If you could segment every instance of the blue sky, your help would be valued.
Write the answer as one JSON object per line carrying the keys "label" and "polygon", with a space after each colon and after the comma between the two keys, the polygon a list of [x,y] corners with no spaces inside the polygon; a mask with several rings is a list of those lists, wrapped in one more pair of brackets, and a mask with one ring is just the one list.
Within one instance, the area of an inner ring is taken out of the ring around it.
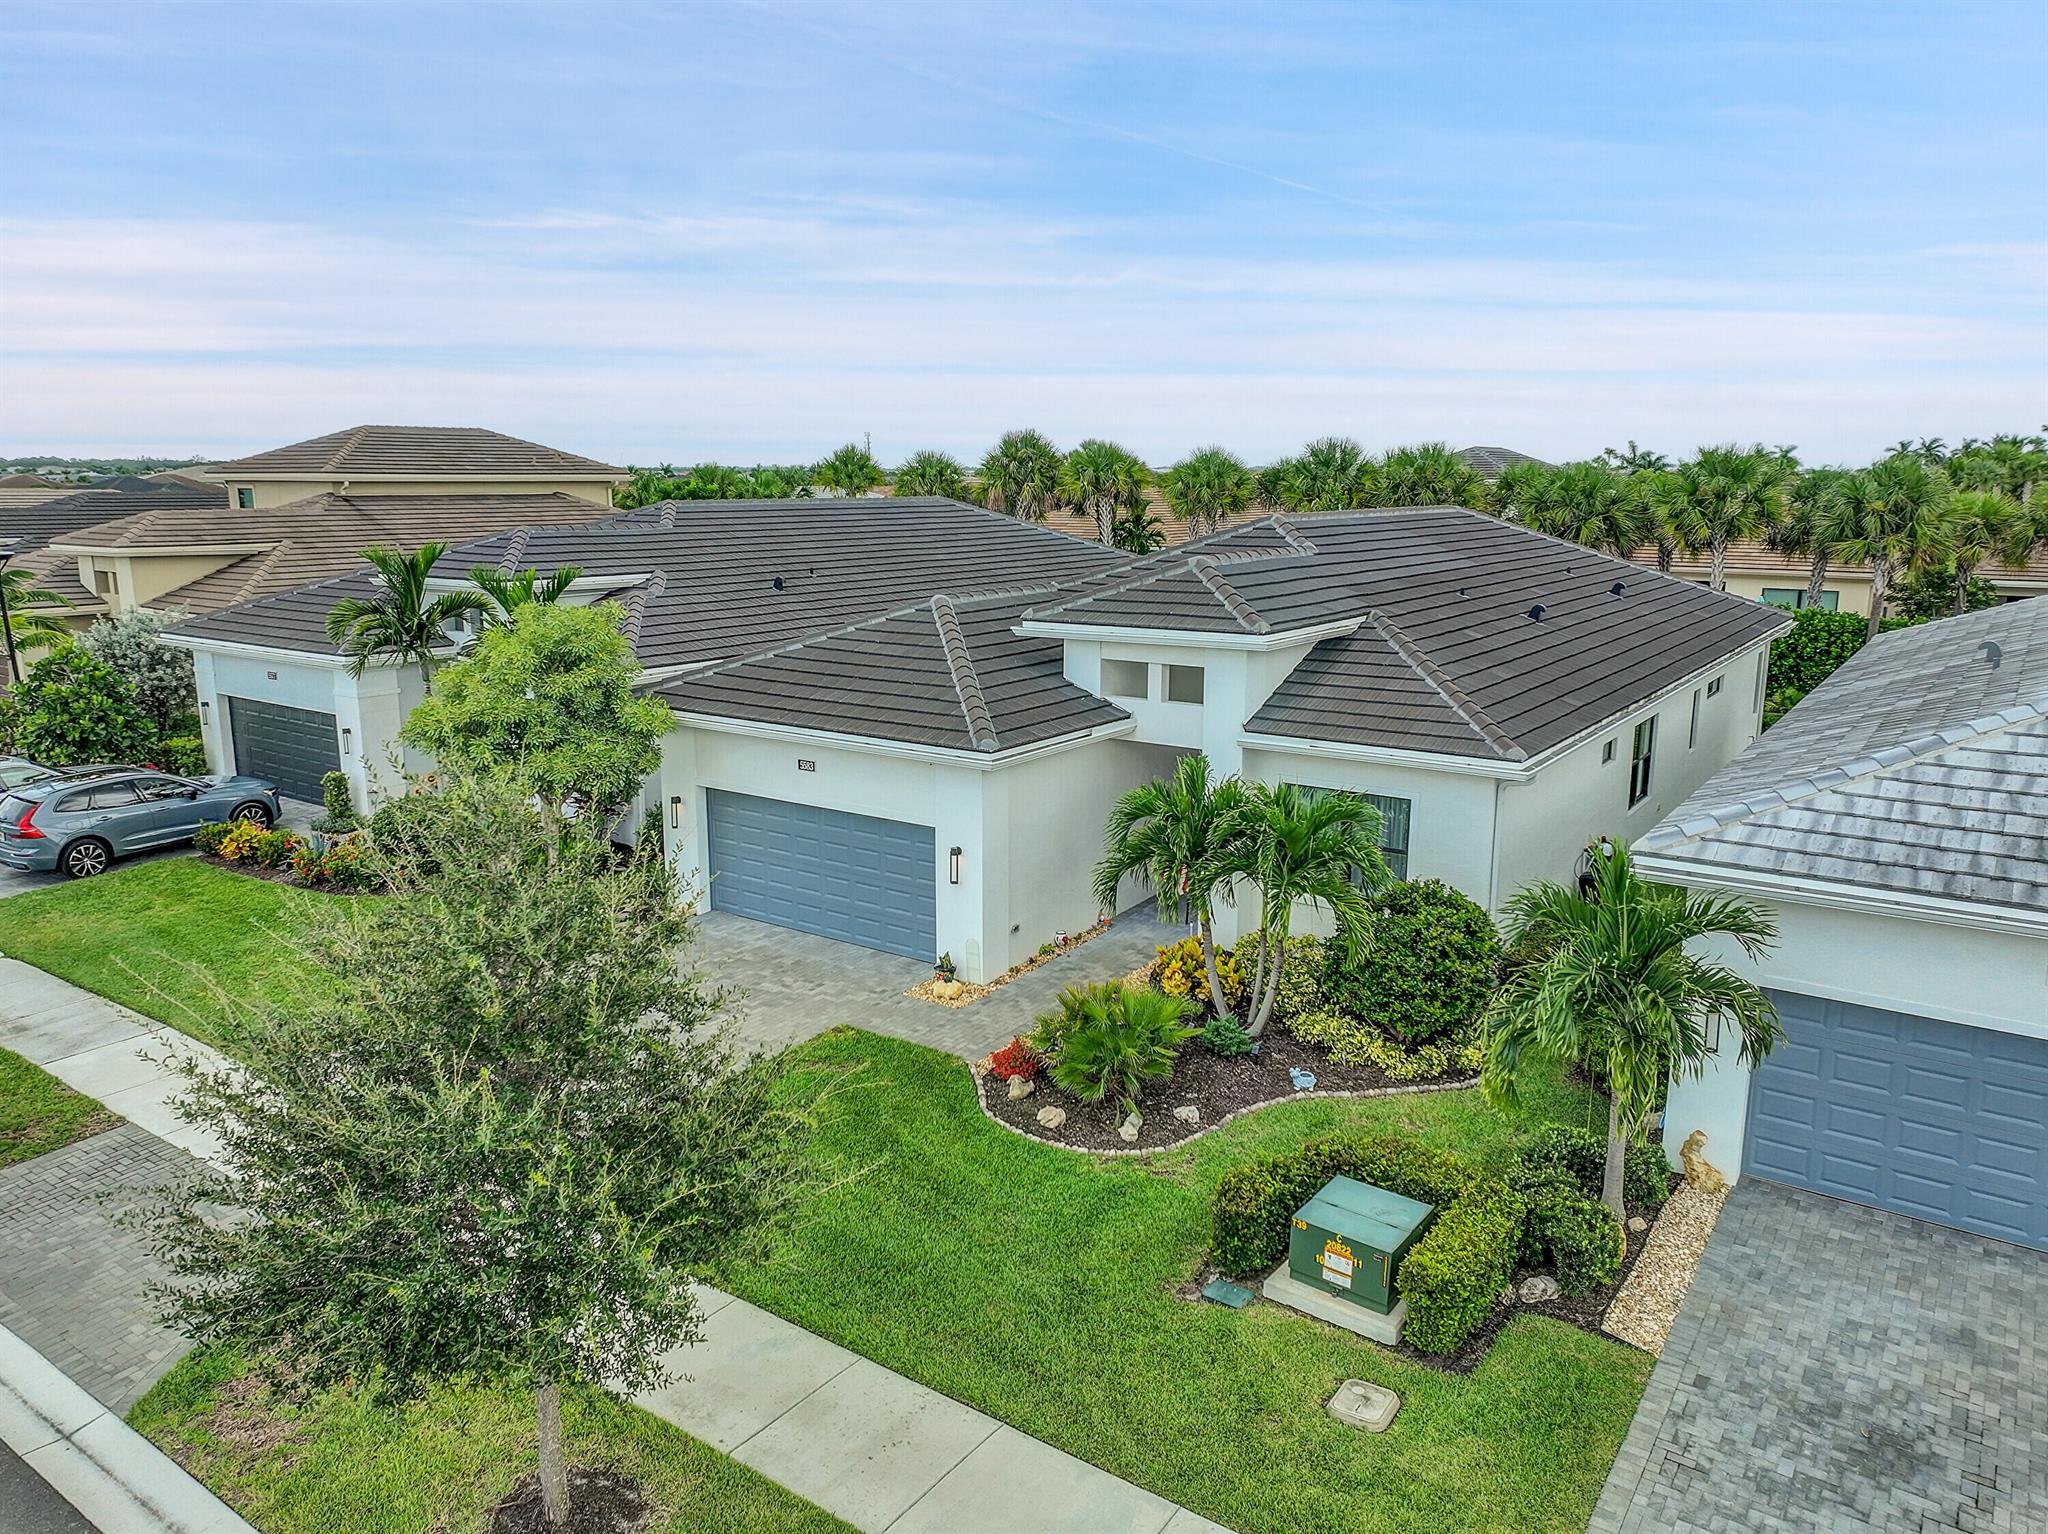
{"label": "blue sky", "polygon": [[1214,440],[1261,460],[1331,431],[1381,446],[1434,437],[1574,458],[1632,438],[1675,452],[1727,437],[1799,444],[1809,460],[1865,460],[1899,436],[2032,429],[2048,418],[2048,124],[2039,107],[2048,5],[2002,4],[878,5],[48,5],[13,2],[0,10],[0,450],[241,452],[366,420],[486,425],[619,461],[808,459],[866,431],[886,463],[927,445],[972,455],[1010,426],[1116,438],[1157,463]]}

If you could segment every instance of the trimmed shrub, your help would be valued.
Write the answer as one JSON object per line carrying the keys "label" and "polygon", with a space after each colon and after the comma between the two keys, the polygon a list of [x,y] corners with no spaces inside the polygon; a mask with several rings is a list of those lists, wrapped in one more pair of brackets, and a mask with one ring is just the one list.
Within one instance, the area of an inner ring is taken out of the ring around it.
{"label": "trimmed shrub", "polygon": [[1581,1296],[1612,1283],[1619,1274],[1625,1255],[1625,1235],[1622,1227],[1602,1204],[1561,1183],[1541,1191],[1529,1203],[1524,1223],[1523,1250],[1526,1260],[1552,1268],[1564,1295]]}
{"label": "trimmed shrub", "polygon": [[[1792,614],[1793,629],[1772,643],[1766,681],[1766,693],[1790,692],[1801,696],[1815,688],[1864,645],[1868,629],[1867,620],[1862,614],[1805,608]],[[1885,619],[1880,626],[1881,633],[1912,624],[1912,619]]]}
{"label": "trimmed shrub", "polygon": [[1171,1075],[1178,1049],[1195,1032],[1183,1022],[1192,1007],[1185,999],[1144,988],[1113,986],[1103,1015],[1089,1017],[1065,1036],[1049,1070],[1057,1085],[1085,1103],[1113,1102],[1120,1114],[1133,1113],[1145,1085]]}
{"label": "trimmed shrub", "polygon": [[1200,1030],[1199,1041],[1203,1048],[1212,1054],[1222,1058],[1238,1058],[1250,1054],[1255,1046],[1255,1041],[1244,1027],[1232,1017],[1211,1018]]}
{"label": "trimmed shrub", "polygon": [[[1511,1179],[1516,1187],[1531,1190],[1562,1180],[1583,1196],[1597,1201],[1601,1195],[1605,1167],[1606,1141],[1603,1133],[1570,1125],[1551,1124],[1536,1134],[1518,1157]],[[1671,1172],[1662,1147],[1652,1140],[1632,1140],[1627,1147],[1624,1172],[1624,1202],[1656,1209],[1669,1196]]]}
{"label": "trimmed shrub", "polygon": [[1316,1012],[1326,1007],[1327,999],[1323,983],[1325,945],[1320,938],[1310,935],[1288,938],[1281,966],[1281,973],[1274,1004],[1274,1019],[1283,1024],[1293,1018]]}
{"label": "trimmed shrub", "polygon": [[182,735],[167,737],[160,741],[152,754],[156,765],[165,772],[186,777],[196,777],[207,773],[207,764],[203,744],[198,736]]}
{"label": "trimmed shrub", "polygon": [[1414,1346],[1430,1352],[1453,1352],[1488,1315],[1513,1270],[1523,1213],[1520,1201],[1501,1181],[1481,1174],[1454,1156],[1400,1138],[1352,1136],[1312,1141],[1294,1155],[1262,1158],[1230,1171],[1219,1182],[1213,1203],[1212,1260],[1223,1273],[1243,1279],[1263,1274],[1285,1258],[1290,1220],[1297,1209],[1332,1176],[1345,1175],[1433,1205],[1438,1210],[1434,1223],[1403,1261],[1396,1283],[1410,1305],[1403,1336]]}
{"label": "trimmed shrub", "polygon": [[206,822],[199,827],[193,838],[195,847],[202,853],[220,856],[223,842],[238,822]]}
{"label": "trimmed shrub", "polygon": [[322,775],[321,782],[323,813],[313,824],[313,829],[326,835],[340,835],[355,830],[360,822],[354,807],[348,776],[337,768]]}
{"label": "trimmed shrub", "polygon": [[[1189,999],[1203,1015],[1210,1012],[1208,984],[1199,939],[1191,937],[1158,949],[1153,971],[1153,982],[1165,994]],[[1233,1011],[1242,1011],[1248,981],[1233,951],[1219,948],[1216,953],[1218,980],[1227,1006]]]}
{"label": "trimmed shrub", "polygon": [[1492,991],[1501,951],[1499,936],[1486,913],[1461,893],[1436,879],[1399,883],[1375,895],[1365,933],[1358,939],[1327,944],[1323,984],[1333,1007],[1373,1022],[1384,1031],[1414,1043],[1428,1042],[1465,1028],[1480,1016]]}
{"label": "trimmed shrub", "polygon": [[1325,1010],[1298,1017],[1285,1026],[1298,1039],[1324,1048],[1334,1063],[1349,1066],[1372,1066],[1384,1071],[1393,1081],[1408,1082],[1456,1073],[1467,1074],[1479,1071],[1484,1051],[1477,1042],[1446,1041],[1410,1047],[1389,1039],[1370,1025],[1340,1012]]}

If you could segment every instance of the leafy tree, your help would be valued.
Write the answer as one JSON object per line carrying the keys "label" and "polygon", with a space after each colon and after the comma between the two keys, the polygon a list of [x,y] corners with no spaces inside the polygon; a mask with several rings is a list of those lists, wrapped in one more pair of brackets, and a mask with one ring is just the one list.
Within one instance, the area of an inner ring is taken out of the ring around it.
{"label": "leafy tree", "polygon": [[[1861,615],[1808,607],[1792,614],[1793,629],[1772,644],[1766,686],[1767,694],[1786,692],[1801,696],[1819,685],[1867,642],[1866,621]],[[1886,628],[1902,626],[1902,620],[1886,620]]]}
{"label": "leafy tree", "polygon": [[1872,583],[1866,637],[1875,637],[1881,626],[1884,606],[1895,578],[1949,558],[1947,515],[1953,489],[1945,475],[1915,454],[1897,454],[1869,468],[1855,479],[1846,530],[1850,534],[1835,546],[1838,557],[1871,566]]}
{"label": "leafy tree", "polygon": [[1198,536],[1217,531],[1226,519],[1249,508],[1257,492],[1254,477],[1243,461],[1219,446],[1201,448],[1168,469],[1161,479],[1161,488],[1169,510]]}
{"label": "leafy tree", "polygon": [[1535,465],[1515,465],[1500,487],[1505,505],[1511,496],[1518,520],[1536,529],[1625,559],[1649,539],[1650,521],[1638,483],[1595,460],[1551,468]]}
{"label": "leafy tree", "polygon": [[1709,586],[1716,591],[1725,591],[1727,549],[1734,540],[1762,538],[1778,523],[1784,509],[1787,465],[1782,455],[1758,444],[1744,449],[1733,444],[1701,448],[1694,458],[1662,476],[1660,491],[1674,503],[1672,514],[1694,530],[1692,536],[1709,554]]}
{"label": "leafy tree", "polygon": [[1610,855],[1593,859],[1596,884],[1590,899],[1566,884],[1542,880],[1519,891],[1507,905],[1508,948],[1539,956],[1511,972],[1490,1005],[1482,1090],[1497,1107],[1518,1107],[1526,1074],[1539,1062],[1578,1064],[1598,1071],[1608,1082],[1610,1108],[1602,1200],[1618,1220],[1627,1218],[1623,1197],[1627,1146],[1674,1072],[1698,1076],[1709,1058],[1706,1026],[1718,1017],[1732,1024],[1741,1060],[1754,1067],[1782,1036],[1774,1008],[1757,985],[1688,950],[1698,938],[1729,937],[1753,960],[1762,957],[1777,935],[1767,912],[1743,900],[1652,885],[1636,873],[1626,848],[1614,847]]}
{"label": "leafy tree", "polygon": [[1058,506],[1062,459],[1050,440],[1037,431],[1027,429],[1006,433],[982,460],[978,471],[986,508],[1026,521],[1041,522]]}
{"label": "leafy tree", "polygon": [[485,631],[507,623],[517,609],[530,604],[556,604],[582,574],[581,567],[565,564],[543,579],[533,567],[510,575],[488,566],[473,567],[469,573],[469,580],[490,599],[490,607],[481,612]]}
{"label": "leafy tree", "polygon": [[858,444],[848,443],[816,465],[812,476],[815,482],[825,489],[841,496],[859,496],[881,485],[885,476],[879,464],[867,450]]}
{"label": "leafy tree", "polygon": [[1118,519],[1145,505],[1145,493],[1153,478],[1147,465],[1119,445],[1099,439],[1086,439],[1062,461],[1059,488],[1060,498],[1078,512],[1095,518],[1098,540],[1105,546],[1114,546]]}
{"label": "leafy tree", "polygon": [[1899,617],[1887,621],[1887,625],[1924,622],[2002,605],[2003,599],[1993,582],[1972,576],[1965,580],[1958,576],[1956,565],[1952,562],[1927,566],[1907,576],[1892,587],[1890,604]]}
{"label": "leafy tree", "polygon": [[1149,554],[1165,546],[1167,540],[1163,525],[1146,505],[1138,505],[1118,514],[1113,525],[1112,542],[1116,548],[1139,555]]}
{"label": "leafy tree", "polygon": [[1094,892],[1100,909],[1114,913],[1123,880],[1134,877],[1158,895],[1162,905],[1192,915],[1202,956],[1212,1008],[1219,1017],[1230,1012],[1219,976],[1212,927],[1215,896],[1227,888],[1232,869],[1232,829],[1246,793],[1235,777],[1214,779],[1207,756],[1196,752],[1179,760],[1171,777],[1142,784],[1124,793],[1113,807],[1105,829],[1105,852],[1095,871]]}
{"label": "leafy tree", "polygon": [[1483,511],[1492,508],[1492,491],[1483,476],[1443,442],[1432,442],[1390,450],[1381,460],[1374,477],[1371,504],[1381,507],[1430,506],[1460,506]]}
{"label": "leafy tree", "polygon": [[1971,608],[1971,592],[1976,569],[1989,558],[2011,567],[2024,566],[2040,538],[2039,526],[2017,502],[1998,490],[1973,489],[1956,491],[1948,505],[1947,540],[1951,553],[1954,613],[1959,615]]}
{"label": "leafy tree", "polygon": [[956,500],[969,499],[970,489],[963,466],[948,454],[933,450],[924,450],[913,454],[896,471],[892,479],[892,492],[899,496],[939,497]]}
{"label": "leafy tree", "polygon": [[17,747],[23,755],[50,766],[132,761],[147,754],[156,737],[149,718],[137,702],[129,682],[80,644],[64,644],[35,664],[14,692],[20,711],[16,733]]}
{"label": "leafy tree", "polygon": [[440,687],[415,709],[400,731],[402,742],[432,754],[442,768],[508,782],[554,807],[578,797],[605,817],[627,804],[659,761],[659,740],[673,726],[668,708],[658,700],[635,696],[638,665],[622,632],[617,604],[590,606],[525,605],[480,638],[473,653],[443,671]]}
{"label": "leafy tree", "polygon": [[687,960],[695,922],[660,858],[614,862],[602,833],[536,815],[514,789],[472,781],[455,785],[378,850],[390,895],[309,911],[310,933],[295,944],[300,987],[261,989],[227,1021],[233,1066],[182,1058],[184,1117],[234,1147],[230,1161],[166,1188],[142,1215],[172,1278],[153,1292],[166,1322],[201,1343],[247,1349],[264,1358],[286,1388],[367,1387],[381,1402],[405,1402],[436,1384],[482,1382],[534,1391],[543,1507],[553,1528],[571,1514],[559,1401],[564,1387],[633,1392],[672,1380],[677,1349],[701,1339],[703,1318],[689,1279],[762,1248],[807,1187],[806,1147],[823,1081],[776,1057],[735,1060],[718,1025],[723,997],[704,990]]}
{"label": "leafy tree", "polygon": [[1350,437],[1333,436],[1312,440],[1297,454],[1276,462],[1258,476],[1259,499],[1282,511],[1311,513],[1356,509],[1371,504],[1374,467],[1361,445]]}
{"label": "leafy tree", "polygon": [[365,550],[362,556],[373,568],[377,591],[370,597],[345,596],[327,613],[326,634],[349,659],[350,674],[359,678],[370,665],[380,660],[419,664],[430,691],[438,651],[451,644],[447,630],[466,615],[489,613],[492,600],[482,591],[457,591],[431,595],[428,584],[435,565],[447,549],[445,542],[429,542],[411,555],[382,545]]}
{"label": "leafy tree", "polygon": [[1273,1012],[1295,905],[1329,908],[1336,918],[1340,939],[1356,940],[1368,917],[1367,896],[1392,881],[1379,849],[1381,819],[1378,811],[1359,795],[1341,792],[1310,794],[1291,784],[1251,784],[1223,827],[1223,867],[1257,892],[1261,914],[1256,959],[1247,1000],[1247,1029],[1255,1038],[1261,1036]]}
{"label": "leafy tree", "polygon": [[133,608],[119,617],[96,619],[80,639],[85,648],[124,679],[157,736],[175,733],[177,724],[197,716],[196,673],[191,652],[161,644],[160,633],[187,617],[181,609],[161,612]]}
{"label": "leafy tree", "polygon": [[22,676],[19,654],[60,644],[70,639],[71,630],[59,617],[46,609],[73,606],[71,599],[58,592],[39,585],[40,572],[20,567],[0,567],[0,623],[3,627],[10,678],[18,684]]}

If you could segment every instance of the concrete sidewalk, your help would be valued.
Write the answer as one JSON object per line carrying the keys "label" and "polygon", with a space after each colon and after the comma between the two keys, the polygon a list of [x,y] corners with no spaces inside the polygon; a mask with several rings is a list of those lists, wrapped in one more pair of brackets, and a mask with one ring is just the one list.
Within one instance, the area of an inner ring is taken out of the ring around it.
{"label": "concrete sidewalk", "polygon": [[[719,1290],[703,1288],[706,1340],[670,1358],[677,1384],[638,1398],[638,1404],[871,1534],[942,1534],[973,1527],[980,1534],[1229,1534],[1220,1526]],[[218,1061],[217,1052],[21,962],[0,957],[0,1046],[18,1053],[162,1139],[207,1161],[219,1158],[219,1143],[179,1121],[171,1105],[181,1083],[167,1061],[174,1054]],[[148,1177],[150,1157],[137,1155],[136,1177]],[[181,1532],[184,1525],[132,1525]]]}

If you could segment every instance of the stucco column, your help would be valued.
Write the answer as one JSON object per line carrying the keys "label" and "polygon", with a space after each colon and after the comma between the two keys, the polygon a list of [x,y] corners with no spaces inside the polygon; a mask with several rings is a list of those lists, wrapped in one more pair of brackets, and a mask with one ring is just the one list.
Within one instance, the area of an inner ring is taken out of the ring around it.
{"label": "stucco column", "polygon": [[660,741],[661,761],[654,778],[657,791],[656,809],[661,816],[666,854],[679,888],[694,894],[699,910],[708,909],[709,894],[706,870],[709,853],[704,843],[705,797],[698,771],[696,733],[681,727],[672,730]]}
{"label": "stucco column", "polygon": [[[936,941],[939,954],[951,953],[962,979],[981,984],[1008,967],[1009,901],[1002,850],[1007,847],[1009,799],[1004,773],[945,766],[934,773],[934,836]],[[951,883],[952,847],[960,847],[960,883]]]}
{"label": "stucco column", "polygon": [[209,771],[220,774],[232,774],[234,767],[226,736],[227,725],[224,706],[219,698],[212,654],[198,650],[193,656],[194,662],[196,695],[199,701],[200,735]]}

